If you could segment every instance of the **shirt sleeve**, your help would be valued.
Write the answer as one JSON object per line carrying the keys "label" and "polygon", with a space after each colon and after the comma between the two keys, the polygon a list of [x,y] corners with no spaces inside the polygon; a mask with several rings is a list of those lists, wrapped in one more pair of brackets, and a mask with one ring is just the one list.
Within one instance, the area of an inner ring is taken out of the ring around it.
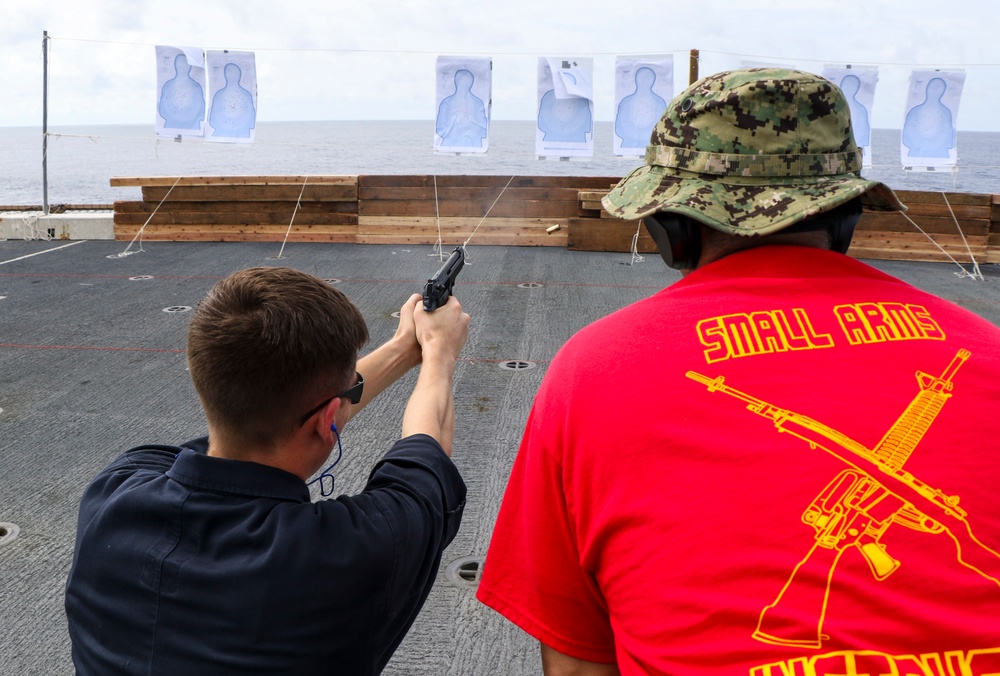
{"label": "shirt sleeve", "polygon": [[604,599],[593,577],[582,566],[571,514],[567,504],[563,470],[549,438],[558,434],[553,430],[561,424],[554,411],[546,411],[544,400],[546,390],[544,385],[532,411],[509,481],[494,530],[477,597],[541,642],[562,653],[587,661],[609,663],[615,662],[615,643]]}
{"label": "shirt sleeve", "polygon": [[433,438],[426,435],[413,435],[399,440],[374,468],[363,494],[372,500],[391,532],[393,559],[385,596],[386,606],[380,626],[383,638],[379,643],[382,653],[377,660],[383,664],[399,644],[424,603],[436,578],[443,551],[457,534],[466,500],[466,487],[455,465]]}

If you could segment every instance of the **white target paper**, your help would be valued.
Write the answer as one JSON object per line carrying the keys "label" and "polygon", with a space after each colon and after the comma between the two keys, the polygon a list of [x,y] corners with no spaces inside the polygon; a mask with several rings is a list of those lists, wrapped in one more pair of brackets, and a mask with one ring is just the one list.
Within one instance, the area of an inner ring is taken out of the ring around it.
{"label": "white target paper", "polygon": [[954,167],[957,163],[957,123],[958,111],[966,73],[959,71],[913,70],[909,82],[905,116],[901,134],[901,162],[906,168],[931,170],[940,167]]}
{"label": "white target paper", "polygon": [[617,156],[643,156],[653,128],[662,116],[669,102],[673,97],[673,60],[671,55],[636,57],[617,57],[615,65],[615,119],[613,141],[613,154]]}
{"label": "white target paper", "polygon": [[156,46],[157,99],[156,136],[167,138],[203,138],[206,120],[206,76],[204,51],[200,48],[186,47]]}
{"label": "white target paper", "polygon": [[863,153],[863,166],[871,167],[871,123],[875,92],[878,79],[878,70],[874,68],[865,68],[834,66],[826,66],[820,75],[835,84],[842,90],[849,105],[853,130],[856,143]]}
{"label": "white target paper", "polygon": [[488,58],[438,57],[436,64],[436,109],[434,147],[435,151],[447,153],[486,153],[489,146],[489,130],[491,114],[492,82],[492,60]]}
{"label": "white target paper", "polygon": [[208,73],[210,101],[206,131],[206,141],[252,143],[254,139],[257,109],[257,82],[254,52],[208,51],[206,65]]}
{"label": "white target paper", "polygon": [[593,115],[593,59],[589,57],[539,57],[538,61],[537,90],[536,156],[541,157],[593,157]]}

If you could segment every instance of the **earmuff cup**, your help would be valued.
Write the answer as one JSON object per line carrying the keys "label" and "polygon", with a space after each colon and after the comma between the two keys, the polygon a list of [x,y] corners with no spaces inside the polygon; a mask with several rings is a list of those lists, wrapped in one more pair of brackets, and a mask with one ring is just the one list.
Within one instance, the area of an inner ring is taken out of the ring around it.
{"label": "earmuff cup", "polygon": [[[669,212],[658,212],[642,219],[643,224],[656,244],[661,256],[670,269],[690,270],[695,268],[701,255],[701,236],[698,222],[684,216]],[[846,203],[789,227],[778,232],[787,233],[806,232],[826,229],[830,236],[830,250],[844,254],[848,251],[855,229],[863,211],[860,199],[856,198]]]}
{"label": "earmuff cup", "polygon": [[643,223],[655,243],[662,258],[668,267],[679,270],[695,269],[701,253],[701,237],[698,223],[686,217],[667,212],[658,212],[643,218]]}

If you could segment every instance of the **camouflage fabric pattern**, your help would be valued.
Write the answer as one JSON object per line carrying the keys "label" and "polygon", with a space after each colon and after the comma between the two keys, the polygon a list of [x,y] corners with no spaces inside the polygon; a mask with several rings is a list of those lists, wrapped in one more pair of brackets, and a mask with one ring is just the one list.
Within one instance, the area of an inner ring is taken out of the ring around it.
{"label": "camouflage fabric pattern", "polygon": [[620,218],[635,219],[660,211],[679,213],[731,234],[750,235],[771,233],[860,196],[867,207],[894,211],[906,209],[885,184],[860,178],[861,156],[853,137],[847,100],[836,86],[819,76],[789,69],[759,68],[718,73],[698,81],[673,100],[654,129],[646,153],[646,165],[631,172],[602,200],[606,211]]}

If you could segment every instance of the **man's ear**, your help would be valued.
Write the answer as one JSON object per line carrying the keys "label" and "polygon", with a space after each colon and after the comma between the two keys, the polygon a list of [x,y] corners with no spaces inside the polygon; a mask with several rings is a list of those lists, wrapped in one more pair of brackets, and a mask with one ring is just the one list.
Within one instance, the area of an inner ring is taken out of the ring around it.
{"label": "man's ear", "polygon": [[332,427],[335,423],[337,414],[344,403],[344,399],[339,397],[334,397],[315,417],[315,431],[326,442],[330,444],[336,443],[338,432],[334,433]]}

